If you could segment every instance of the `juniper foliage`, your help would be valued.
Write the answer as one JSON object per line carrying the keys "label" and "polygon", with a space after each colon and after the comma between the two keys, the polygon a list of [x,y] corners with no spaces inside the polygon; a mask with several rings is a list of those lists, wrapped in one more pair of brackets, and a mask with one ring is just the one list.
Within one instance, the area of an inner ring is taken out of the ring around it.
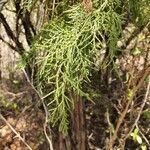
{"label": "juniper foliage", "polygon": [[[55,16],[55,18],[46,24],[42,29],[39,35],[36,37],[31,49],[30,54],[35,54],[27,56],[29,60],[34,59],[35,63],[37,67],[36,80],[38,87],[38,89],[44,97],[50,112],[50,121],[52,126],[59,125],[59,131],[67,134],[69,122],[69,118],[70,112],[73,108],[73,100],[70,95],[72,92],[78,95],[83,96],[90,100],[89,95],[84,89],[82,85],[86,82],[90,82],[89,80],[89,76],[92,71],[95,67],[96,63],[95,58],[97,58],[97,54],[101,54],[102,49],[107,49],[108,56],[102,61],[98,63],[101,68],[104,64],[106,68],[108,64],[113,61],[114,56],[115,57],[118,50],[116,46],[118,40],[121,33],[121,27],[123,23],[124,18],[122,17],[124,16],[121,0],[94,0],[93,3],[93,9],[91,12],[87,12],[84,8],[82,4],[73,5],[70,9],[66,10],[59,16]],[[136,15],[136,8],[134,9],[133,0],[130,0],[128,4],[133,14]]]}

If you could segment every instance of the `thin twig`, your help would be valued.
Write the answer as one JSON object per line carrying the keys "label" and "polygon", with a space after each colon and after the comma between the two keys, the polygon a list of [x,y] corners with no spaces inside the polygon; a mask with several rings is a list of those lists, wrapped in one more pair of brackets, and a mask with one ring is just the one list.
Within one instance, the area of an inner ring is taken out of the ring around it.
{"label": "thin twig", "polygon": [[114,131],[114,127],[110,120],[110,116],[109,111],[107,108],[106,116],[108,124],[110,131],[110,140],[112,136],[112,134]]}
{"label": "thin twig", "polygon": [[136,128],[139,129],[139,132],[142,136],[145,141],[148,145],[149,146],[150,146],[150,142],[148,140],[140,130],[137,124],[136,123]]}
{"label": "thin twig", "polygon": [[143,102],[140,107],[140,109],[138,113],[138,115],[135,121],[134,122],[134,123],[131,128],[127,135],[125,136],[124,141],[128,138],[135,127],[137,125],[143,110],[148,98],[150,91],[150,81],[147,86],[147,88],[145,96]]}
{"label": "thin twig", "polygon": [[25,141],[20,135],[12,126],[4,117],[0,112],[0,117],[6,124],[16,135],[28,148],[29,150],[33,150],[32,149]]}
{"label": "thin twig", "polygon": [[0,36],[0,40],[2,40],[2,42],[6,44],[8,46],[15,51],[16,51],[16,48],[11,44],[9,43],[11,42],[7,42],[5,39],[4,41],[4,37],[3,39],[1,35]]}
{"label": "thin twig", "polygon": [[32,88],[36,93],[42,102],[43,108],[44,106],[45,116],[45,122],[43,126],[44,128],[44,133],[49,144],[49,146],[50,150],[54,150],[53,147],[52,142],[47,133],[46,129],[48,121],[48,112],[45,104],[44,101],[41,96],[32,83],[31,83],[29,78],[27,74],[23,68],[23,72],[26,78],[28,83],[30,84]]}
{"label": "thin twig", "polygon": [[55,0],[53,0],[52,7],[52,17],[51,18],[53,19],[55,11],[55,2],[56,4]]}
{"label": "thin twig", "polygon": [[[144,73],[142,77],[139,81],[137,85],[134,87],[132,91],[133,91],[133,93],[131,97],[130,96],[130,100],[129,98],[128,101],[124,110],[121,114],[118,120],[114,133],[111,139],[110,140],[109,145],[109,149],[112,149],[113,146],[116,139],[117,139],[117,135],[121,125],[122,124],[125,117],[127,113],[129,107],[137,91],[139,90],[143,83],[146,77],[149,75],[150,71],[150,66],[148,66],[144,71]],[[127,94],[126,99],[128,96]]]}

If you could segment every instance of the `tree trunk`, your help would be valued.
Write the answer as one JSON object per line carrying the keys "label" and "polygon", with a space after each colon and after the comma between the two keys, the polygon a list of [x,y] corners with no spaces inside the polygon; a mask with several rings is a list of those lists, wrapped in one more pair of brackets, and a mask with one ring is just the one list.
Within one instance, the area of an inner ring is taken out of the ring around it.
{"label": "tree trunk", "polygon": [[74,102],[74,108],[72,116],[72,133],[74,133],[74,141],[76,141],[76,149],[79,150],[85,150],[86,148],[86,133],[85,128],[86,122],[85,124],[84,108],[84,103],[80,96],[76,95],[73,97],[75,97]]}
{"label": "tree trunk", "polygon": [[55,146],[54,146],[56,150],[85,150],[87,149],[86,132],[86,127],[84,111],[84,102],[81,98],[81,97],[75,94],[74,94],[71,96],[74,102],[74,108],[73,108],[70,120],[70,125],[69,134],[66,136],[61,133],[59,133],[58,138],[59,136],[58,141],[56,140]]}

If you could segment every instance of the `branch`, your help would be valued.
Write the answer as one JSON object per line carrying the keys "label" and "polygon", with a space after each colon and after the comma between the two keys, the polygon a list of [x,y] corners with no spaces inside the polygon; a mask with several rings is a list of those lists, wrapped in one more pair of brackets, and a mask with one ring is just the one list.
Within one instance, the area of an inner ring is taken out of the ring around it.
{"label": "branch", "polygon": [[25,71],[24,69],[23,72],[26,78],[28,83],[30,84],[32,88],[38,96],[42,102],[44,108],[45,114],[45,120],[44,127],[44,131],[46,138],[47,139],[49,144],[50,150],[54,150],[53,147],[52,142],[47,133],[46,129],[48,121],[48,111],[45,104],[43,99],[32,83],[31,83],[29,78],[26,72]]}
{"label": "branch", "polygon": [[143,110],[146,103],[147,102],[150,91],[150,81],[147,86],[146,93],[142,104],[141,104],[139,112],[137,117],[135,121],[127,135],[125,136],[124,141],[128,138],[135,127],[137,125]]}
{"label": "branch", "polygon": [[14,133],[15,133],[18,138],[27,146],[29,150],[33,150],[32,149],[25,141],[20,135],[12,126],[3,116],[0,112],[0,118],[5,122],[8,127],[9,125],[9,127],[13,132]]}
{"label": "branch", "polygon": [[[144,74],[138,83],[133,89],[133,91],[132,89],[133,93],[131,97],[130,96],[130,100],[129,98],[128,101],[124,110],[121,114],[118,120],[114,133],[111,139],[110,140],[109,145],[109,149],[112,149],[113,146],[116,139],[117,139],[117,135],[121,125],[122,124],[125,117],[127,113],[129,107],[136,93],[141,87],[142,86],[145,79],[150,73],[150,66],[149,66],[144,70]],[[128,96],[127,94],[125,98],[129,97]]]}
{"label": "branch", "polygon": [[[28,45],[31,45],[31,43],[34,35],[35,37],[36,33],[36,32],[33,26],[31,21],[30,20],[30,12],[28,12],[25,8],[21,8],[20,4],[20,0],[15,2],[15,7],[17,16],[16,23],[16,32],[19,30],[17,30],[18,28],[18,23],[17,23],[19,20],[20,19],[21,19],[23,27],[24,27],[25,33],[26,38]],[[32,34],[33,31],[33,36]]]}
{"label": "branch", "polygon": [[22,23],[25,31],[25,34],[28,45],[32,45],[31,44],[33,38],[30,28],[30,20],[29,22],[30,18],[29,16],[30,14],[26,11],[24,15],[25,16],[21,16]]}
{"label": "branch", "polygon": [[13,32],[7,22],[3,14],[1,12],[0,15],[0,21],[3,25],[5,29],[8,36],[14,41],[16,41],[15,34],[14,36]]}
{"label": "branch", "polygon": [[136,123],[136,128],[138,128],[139,130],[139,132],[145,141],[148,145],[149,146],[150,146],[150,142],[149,141],[142,132],[141,132],[137,124]]}
{"label": "branch", "polygon": [[7,45],[12,49],[15,51],[16,51],[16,49],[13,45],[6,41],[0,36],[0,40],[2,40],[2,42],[3,42]]}
{"label": "branch", "polygon": [[2,23],[8,36],[9,37],[13,40],[16,45],[16,51],[21,55],[25,54],[24,53],[24,49],[22,43],[19,42],[19,41],[15,36],[8,23],[6,20],[6,19],[2,13],[0,13],[0,23]]}

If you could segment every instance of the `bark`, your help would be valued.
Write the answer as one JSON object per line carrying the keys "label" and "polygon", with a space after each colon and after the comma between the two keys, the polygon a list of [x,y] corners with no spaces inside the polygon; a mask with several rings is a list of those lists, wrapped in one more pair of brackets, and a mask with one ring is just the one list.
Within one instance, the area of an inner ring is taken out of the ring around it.
{"label": "bark", "polygon": [[55,149],[60,150],[86,150],[87,148],[86,127],[84,111],[84,102],[82,98],[78,95],[74,94],[71,95],[73,96],[71,96],[74,102],[74,110],[73,108],[70,120],[70,127],[69,134],[66,136],[61,133],[58,133],[59,140],[56,142],[55,143]]}

